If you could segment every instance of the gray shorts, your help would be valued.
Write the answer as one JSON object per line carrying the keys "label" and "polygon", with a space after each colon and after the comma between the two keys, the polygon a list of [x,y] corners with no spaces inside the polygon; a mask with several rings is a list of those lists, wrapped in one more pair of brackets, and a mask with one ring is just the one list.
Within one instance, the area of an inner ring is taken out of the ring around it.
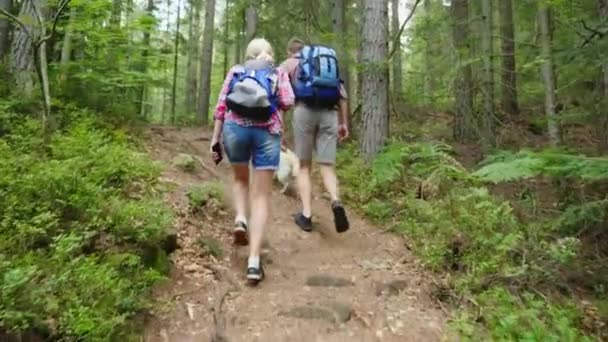
{"label": "gray shorts", "polygon": [[293,113],[293,127],[295,147],[295,152],[300,160],[308,161],[312,160],[313,149],[315,150],[318,163],[325,164],[334,164],[336,159],[336,155],[338,135],[338,118],[337,111],[333,109],[311,109],[301,104],[297,104]]}

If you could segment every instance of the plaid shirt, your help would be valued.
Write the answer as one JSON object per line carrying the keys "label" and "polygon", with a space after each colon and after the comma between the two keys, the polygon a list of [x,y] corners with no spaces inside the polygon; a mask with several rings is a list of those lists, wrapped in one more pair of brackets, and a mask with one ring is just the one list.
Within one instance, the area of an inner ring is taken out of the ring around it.
{"label": "plaid shirt", "polygon": [[229,121],[234,122],[241,126],[248,127],[267,127],[271,134],[280,134],[282,131],[282,113],[290,109],[294,104],[295,99],[292,87],[287,72],[280,68],[276,68],[278,78],[277,93],[279,101],[279,107],[276,112],[272,114],[270,119],[266,122],[257,122],[243,117],[228,109],[226,103],[226,98],[228,94],[229,86],[232,80],[234,73],[240,69],[240,66],[234,66],[228,73],[221,90],[214,114],[214,120]]}

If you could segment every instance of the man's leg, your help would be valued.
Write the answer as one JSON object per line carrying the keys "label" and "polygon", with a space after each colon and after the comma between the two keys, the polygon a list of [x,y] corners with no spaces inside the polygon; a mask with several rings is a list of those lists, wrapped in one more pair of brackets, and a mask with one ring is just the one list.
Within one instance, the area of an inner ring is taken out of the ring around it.
{"label": "man's leg", "polygon": [[312,197],[311,174],[311,164],[316,130],[318,119],[315,112],[308,108],[302,105],[297,105],[294,111],[293,120],[293,130],[295,146],[295,152],[300,162],[300,169],[298,173],[297,180],[298,190],[302,204],[302,211],[295,216],[295,223],[304,231],[312,231]]}
{"label": "man's leg", "polygon": [[340,233],[347,231],[349,228],[349,223],[344,208],[339,200],[338,183],[334,165],[336,160],[338,135],[338,117],[336,112],[332,110],[326,110],[319,112],[320,123],[319,121],[319,129],[315,140],[318,160],[321,166],[320,169],[324,185],[331,197],[331,204],[336,230]]}
{"label": "man's leg", "polygon": [[300,163],[300,170],[297,177],[298,190],[302,204],[302,213],[306,218],[311,218],[312,214],[312,195],[311,172],[311,161],[309,160],[305,161],[301,160]]}
{"label": "man's leg", "polygon": [[336,174],[334,164],[320,164],[320,171],[325,189],[330,194],[331,202],[335,202],[339,201],[338,186],[338,182]]}

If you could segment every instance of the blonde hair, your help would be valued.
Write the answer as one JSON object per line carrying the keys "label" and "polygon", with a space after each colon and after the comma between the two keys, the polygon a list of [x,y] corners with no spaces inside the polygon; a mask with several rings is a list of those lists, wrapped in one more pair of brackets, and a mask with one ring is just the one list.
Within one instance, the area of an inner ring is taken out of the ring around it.
{"label": "blonde hair", "polygon": [[271,44],[266,40],[262,38],[256,38],[251,41],[248,45],[246,49],[246,59],[252,59],[261,60],[269,62],[274,62],[274,53]]}

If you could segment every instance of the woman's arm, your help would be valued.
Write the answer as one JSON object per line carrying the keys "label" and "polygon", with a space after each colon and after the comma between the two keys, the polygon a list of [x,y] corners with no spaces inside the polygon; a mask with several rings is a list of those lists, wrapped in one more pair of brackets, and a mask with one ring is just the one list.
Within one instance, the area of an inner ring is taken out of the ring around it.
{"label": "woman's arm", "polygon": [[278,87],[279,107],[282,111],[286,111],[293,107],[295,100],[295,96],[291,84],[288,73],[281,68],[278,69]]}

